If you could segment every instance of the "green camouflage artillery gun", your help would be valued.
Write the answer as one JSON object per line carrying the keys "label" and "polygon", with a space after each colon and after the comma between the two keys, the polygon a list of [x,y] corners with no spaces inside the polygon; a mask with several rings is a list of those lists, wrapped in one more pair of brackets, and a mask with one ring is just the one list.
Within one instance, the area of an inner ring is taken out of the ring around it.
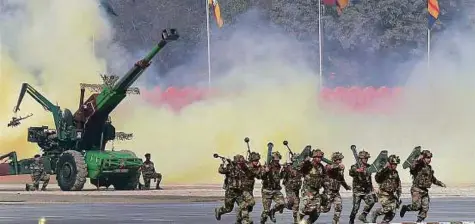
{"label": "green camouflage artillery gun", "polygon": [[[131,138],[132,134],[120,133],[116,134],[109,115],[129,93],[139,94],[139,88],[129,88],[146,69],[157,54],[167,43],[179,39],[179,34],[173,29],[163,30],[162,39],[149,53],[146,57],[139,61],[120,79],[114,76],[102,76],[105,83],[101,85],[89,84],[81,84],[79,108],[73,115],[69,109],[62,109],[58,106],[53,104],[27,83],[23,83],[18,102],[13,112],[17,112],[25,93],[27,93],[52,114],[55,128],[51,129],[46,126],[28,128],[28,142],[37,143],[43,153],[43,162],[48,173],[55,174],[59,187],[64,191],[78,191],[83,189],[86,179],[90,177],[90,182],[97,187],[113,185],[116,190],[131,190],[136,188],[139,178],[139,169],[143,163],[142,159],[138,158],[133,152],[125,150],[119,151],[105,150],[106,142],[114,140],[126,140]],[[0,176],[9,175],[26,174],[30,173],[29,166],[33,159],[18,160],[15,151],[0,157],[0,159],[9,158],[10,162],[0,165]],[[101,92],[93,94],[84,102],[85,88],[91,88]]]}

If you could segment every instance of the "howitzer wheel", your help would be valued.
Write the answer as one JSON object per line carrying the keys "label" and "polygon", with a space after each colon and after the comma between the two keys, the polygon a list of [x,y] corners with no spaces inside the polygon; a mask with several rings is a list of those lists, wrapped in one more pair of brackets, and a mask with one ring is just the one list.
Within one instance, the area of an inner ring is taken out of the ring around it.
{"label": "howitzer wheel", "polygon": [[60,188],[64,191],[78,191],[82,190],[86,181],[87,173],[87,169],[85,161],[83,156],[80,152],[72,150],[68,150],[63,152],[60,157],[57,163],[56,171],[57,177],[57,181]]}

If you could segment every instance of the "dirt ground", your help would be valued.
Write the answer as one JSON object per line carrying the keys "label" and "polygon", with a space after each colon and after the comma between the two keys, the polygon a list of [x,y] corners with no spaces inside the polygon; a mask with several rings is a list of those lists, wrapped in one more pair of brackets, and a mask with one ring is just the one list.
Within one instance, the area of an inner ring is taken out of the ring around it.
{"label": "dirt ground", "polygon": [[[25,191],[25,183],[29,183],[30,179],[29,175],[22,175],[18,176],[4,176],[0,177],[0,202],[4,204],[7,203],[101,203],[153,203],[162,202],[166,203],[175,202],[201,202],[218,201],[222,200],[224,193],[222,186],[218,184],[200,185],[181,185],[175,184],[171,185],[163,184],[163,190],[138,191],[115,191],[112,187],[109,189],[102,188],[98,190],[87,182],[83,191],[77,191],[65,192],[60,190],[53,175],[46,191],[29,192]],[[475,197],[475,184],[470,185],[456,186],[450,186],[447,188],[434,187],[431,191],[431,197]],[[403,197],[409,197],[410,189],[410,185],[404,185],[403,190]],[[260,184],[256,183],[254,194],[258,199],[260,196]],[[342,190],[342,197],[351,197],[351,192]]]}

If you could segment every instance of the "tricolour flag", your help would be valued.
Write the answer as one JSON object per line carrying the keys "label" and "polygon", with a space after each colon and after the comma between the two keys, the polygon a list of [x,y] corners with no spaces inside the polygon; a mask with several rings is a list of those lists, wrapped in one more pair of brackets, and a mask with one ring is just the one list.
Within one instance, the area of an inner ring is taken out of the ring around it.
{"label": "tricolour flag", "polygon": [[439,7],[438,0],[429,0],[427,1],[428,3],[428,29],[431,29],[438,18],[440,13],[440,9]]}
{"label": "tricolour flag", "polygon": [[220,8],[219,4],[217,0],[208,0],[210,8],[212,6],[213,8],[214,16],[216,20],[216,22],[219,28],[221,28],[223,26],[224,22],[221,16]]}

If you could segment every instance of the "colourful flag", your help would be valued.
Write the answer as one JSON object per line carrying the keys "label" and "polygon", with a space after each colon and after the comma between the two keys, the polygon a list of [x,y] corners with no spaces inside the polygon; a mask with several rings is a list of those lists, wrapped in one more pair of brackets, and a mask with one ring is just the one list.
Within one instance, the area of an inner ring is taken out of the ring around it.
{"label": "colourful flag", "polygon": [[337,7],[337,11],[340,16],[342,14],[342,10],[348,6],[349,2],[349,0],[338,0],[336,1]]}
{"label": "colourful flag", "polygon": [[439,16],[440,12],[438,1],[439,0],[430,0],[426,1],[428,2],[428,29],[431,29],[434,24],[437,20]]}
{"label": "colourful flag", "polygon": [[208,0],[209,4],[209,6],[211,6],[213,7],[214,15],[217,24],[220,29],[223,26],[224,22],[221,16],[220,7],[217,0]]}

